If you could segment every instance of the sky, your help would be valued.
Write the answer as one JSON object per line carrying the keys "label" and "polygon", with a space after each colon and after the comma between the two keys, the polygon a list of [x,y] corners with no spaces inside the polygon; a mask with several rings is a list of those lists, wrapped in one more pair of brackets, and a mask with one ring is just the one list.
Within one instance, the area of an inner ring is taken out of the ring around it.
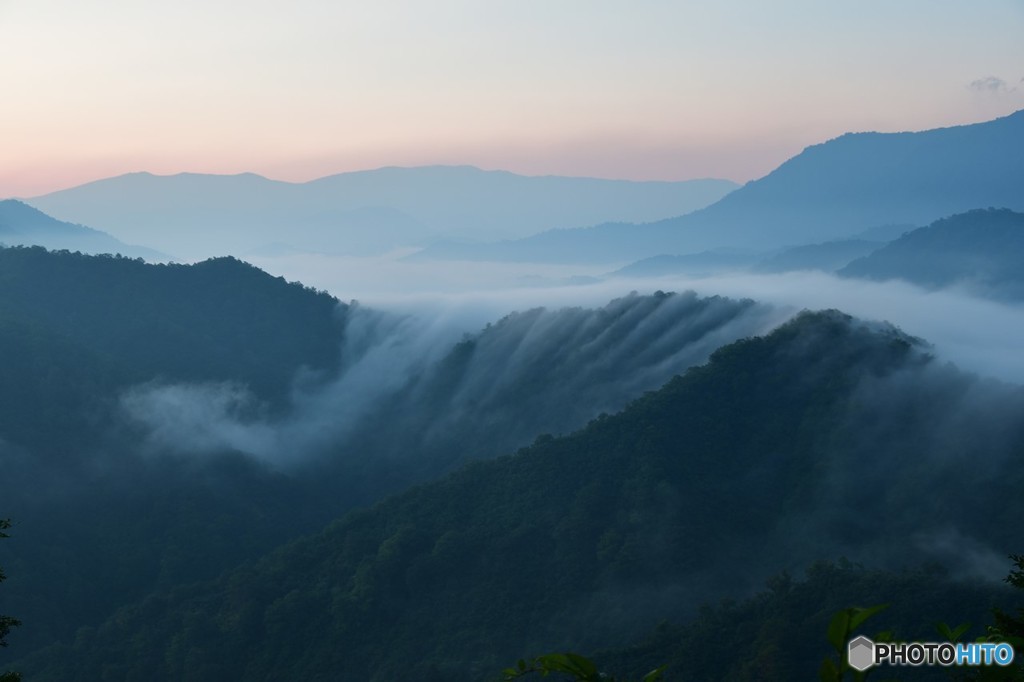
{"label": "sky", "polygon": [[714,2],[683,0],[291,0],[287,3],[262,0],[0,0],[0,197],[34,195],[126,172],[254,172],[277,179],[303,181],[334,173],[392,165],[467,164],[534,175],[554,174],[648,180],[722,177],[742,182],[761,176],[806,146],[854,130],[916,130],[988,120],[1024,108],[1024,0],[721,0]]}

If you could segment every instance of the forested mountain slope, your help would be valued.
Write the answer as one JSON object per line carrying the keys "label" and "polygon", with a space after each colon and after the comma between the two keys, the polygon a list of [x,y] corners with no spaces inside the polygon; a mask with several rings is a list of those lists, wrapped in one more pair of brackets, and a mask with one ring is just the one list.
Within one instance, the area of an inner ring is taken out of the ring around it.
{"label": "forested mountain slope", "polygon": [[[0,342],[5,344],[0,370],[7,375],[0,396],[10,407],[0,414],[0,435],[10,442],[32,447],[39,437],[63,435],[72,439],[88,435],[83,432],[68,433],[61,421],[81,418],[83,409],[116,397],[114,392],[131,384],[156,380],[244,382],[266,401],[280,405],[285,401],[294,375],[302,367],[329,372],[338,366],[338,350],[346,307],[332,297],[272,276],[230,257],[189,265],[153,264],[122,257],[94,257],[75,253],[47,251],[40,247],[0,248]],[[48,429],[36,421],[49,418],[57,420]]]}
{"label": "forested mountain slope", "polygon": [[886,566],[937,559],[957,575],[998,578],[1004,556],[1020,544],[1024,395],[1019,388],[984,381],[932,362],[920,343],[889,327],[862,323],[835,312],[805,314],[772,333],[723,347],[705,364],[567,438],[544,438],[513,456],[469,465],[441,482],[425,485],[343,518],[322,533],[299,540],[216,581],[154,595],[25,666],[36,679],[96,679],[104,673],[122,679],[426,679],[427,672],[448,679],[478,679],[523,654],[566,648],[591,649],[638,638],[665,617],[676,619],[716,595],[743,594],[770,574],[840,554]]}
{"label": "forested mountain slope", "polygon": [[939,288],[958,284],[978,294],[1009,300],[1024,300],[1024,214],[1006,209],[978,209],[939,220],[926,227],[911,231],[880,249],[851,263],[838,272],[843,276],[880,280],[901,279],[929,288]]}
{"label": "forested mountain slope", "polygon": [[[212,577],[300,535],[313,532],[353,507],[444,473],[468,460],[496,456],[531,442],[538,433],[564,433],[580,427],[603,411],[612,412],[697,363],[722,344],[772,328],[786,313],[747,301],[668,294],[625,297],[600,308],[538,309],[512,314],[475,333],[450,329],[425,342],[424,328],[438,325],[429,315],[400,315],[342,304],[327,294],[285,282],[232,258],[217,259],[193,265],[151,265],[135,260],[18,248],[0,250],[0,496],[17,532],[7,544],[5,606],[30,625],[16,633],[19,655],[64,637],[150,592]],[[83,574],[82,566],[105,567]]]}
{"label": "forested mountain slope", "polygon": [[[337,369],[346,308],[330,296],[274,277],[229,257],[191,265],[154,265],[126,258],[47,251],[39,247],[0,248],[0,498],[17,528],[9,546],[14,557],[3,564],[16,576],[5,591],[5,601],[33,626],[19,633],[20,641],[30,647],[71,631],[86,618],[100,616],[128,595],[143,594],[157,585],[215,575],[248,553],[264,551],[290,537],[291,527],[305,510],[283,517],[302,497],[286,493],[277,476],[239,458],[207,462],[175,462],[149,451],[122,412],[123,394],[134,386],[173,381],[245,384],[269,414],[285,408],[296,374],[331,376]],[[264,517],[262,528],[249,525]]]}

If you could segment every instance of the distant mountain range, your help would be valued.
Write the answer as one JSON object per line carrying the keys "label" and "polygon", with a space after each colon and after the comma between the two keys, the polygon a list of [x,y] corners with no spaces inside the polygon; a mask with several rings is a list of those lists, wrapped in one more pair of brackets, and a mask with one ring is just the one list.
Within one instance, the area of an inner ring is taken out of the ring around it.
{"label": "distant mountain range", "polygon": [[[873,242],[896,227],[920,226],[952,214],[989,206],[1024,211],[1024,156],[1010,151],[1024,146],[1024,110],[994,121],[919,132],[849,134],[809,147],[762,178],[739,188],[729,181],[637,182],[558,177],[529,177],[462,166],[391,168],[335,175],[304,183],[279,182],[252,174],[226,176],[189,174],[158,176],[147,173],[128,174],[29,199],[28,203],[60,219],[89,224],[124,241],[145,244],[177,257],[200,258],[224,254],[272,256],[305,253],[371,255],[408,247],[426,247],[409,258],[417,260],[488,260],[513,262],[622,264],[655,256],[674,256],[733,248],[766,254],[790,247],[865,239]],[[835,264],[842,256],[833,248],[835,259],[822,252],[800,256]]]}
{"label": "distant mountain range", "polygon": [[531,177],[464,166],[389,168],[335,175],[304,183],[277,182],[254,174],[223,176],[186,173],[170,176],[135,173],[102,180],[26,200],[32,205],[58,218],[88,223],[126,240],[144,243],[179,257],[198,258],[230,254],[310,252],[365,255],[452,238],[482,241],[521,237],[554,228],[585,226],[606,220],[649,221],[686,213],[713,203],[737,187],[734,182],[713,179],[678,182],[639,182],[550,176]]}
{"label": "distant mountain range", "polygon": [[106,233],[81,225],[59,221],[20,201],[3,199],[0,203],[0,244],[10,246],[41,246],[53,250],[78,251],[87,254],[118,254],[150,260],[166,260],[167,256],[151,249],[124,243]]}
{"label": "distant mountain range", "polygon": [[850,239],[827,242],[820,244],[812,244],[790,248],[761,261],[753,267],[756,272],[776,273],[805,270],[816,270],[831,272],[838,270],[857,258],[865,256],[882,247],[884,242],[859,239]]}
{"label": "distant mountain range", "polygon": [[[739,272],[766,274],[813,270],[838,274],[843,277],[879,280],[901,280],[934,290],[957,285],[975,295],[1002,300],[1024,300],[1024,269],[1021,265],[1024,254],[1024,213],[991,208],[974,210],[941,219],[927,226],[907,231],[894,240],[851,239],[792,247],[769,255],[720,250],[677,256],[659,256],[643,259],[611,273],[608,277],[653,278],[680,277],[700,278]],[[876,230],[868,234],[882,237],[893,232]]]}
{"label": "distant mountain range", "polygon": [[777,273],[812,270],[835,272],[855,259],[866,255],[882,247],[886,242],[861,239],[851,239],[792,247],[774,252],[764,253],[723,249],[683,255],[662,255],[643,259],[615,271],[608,276],[615,277],[654,278],[677,276],[697,278],[736,272]]}
{"label": "distant mountain range", "polygon": [[643,278],[673,276],[704,277],[727,272],[747,270],[757,264],[764,256],[759,253],[737,252],[726,250],[714,250],[691,254],[655,256],[637,261],[614,272],[609,276]]}
{"label": "distant mountain range", "polygon": [[678,255],[728,247],[764,250],[847,239],[867,230],[893,224],[924,225],[947,215],[990,206],[1024,210],[1024,155],[1014,152],[1024,147],[1024,110],[1009,116],[983,123],[918,132],[888,133],[852,133],[806,149],[763,178],[753,181],[708,207],[683,216],[646,224],[605,223],[588,228],[549,231],[519,240],[489,244],[438,244],[419,253],[419,258],[582,263],[621,263],[658,255]]}
{"label": "distant mountain range", "polygon": [[1024,299],[1024,214],[1004,209],[987,209],[968,212],[937,221],[928,226],[909,232],[898,239],[850,263],[838,271],[841,276],[880,280],[901,279],[929,288],[940,288],[959,284],[976,293],[992,297],[1019,300]]}

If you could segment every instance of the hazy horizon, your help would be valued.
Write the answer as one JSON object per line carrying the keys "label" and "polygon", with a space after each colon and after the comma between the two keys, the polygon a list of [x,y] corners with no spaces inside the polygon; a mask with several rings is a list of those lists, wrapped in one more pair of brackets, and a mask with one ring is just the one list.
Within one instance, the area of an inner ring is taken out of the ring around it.
{"label": "hazy horizon", "polygon": [[[331,172],[302,179],[292,179],[246,170],[234,172],[210,172],[187,170],[156,172],[144,169],[130,170],[120,173],[92,178],[32,195],[0,196],[0,200],[10,199],[21,200],[36,198],[48,194],[125,176],[136,175],[148,175],[160,178],[187,176],[237,177],[252,176],[273,182],[294,185],[302,185],[337,176],[367,174],[391,170],[454,169],[470,169],[484,173],[505,174],[528,178],[548,178],[553,177],[569,179],[594,180],[606,180],[611,182],[656,183],[676,184],[696,180],[723,180],[734,182],[728,178],[722,178],[707,176],[679,179],[638,179],[619,177],[606,177],[579,175],[564,175],[553,173],[538,173],[518,172],[502,168],[483,167],[468,163],[426,163],[418,165],[391,164]],[[739,187],[744,183],[736,183]]]}
{"label": "hazy horizon", "polygon": [[307,0],[289,5],[247,4],[243,13],[233,2],[156,4],[106,0],[86,6],[61,0],[28,3],[0,0],[0,56],[16,66],[0,76],[8,106],[0,114],[0,123],[9,133],[0,167],[0,196],[32,196],[127,172],[232,174],[248,172],[292,182],[383,166],[468,165],[523,174],[674,181],[713,176],[742,183],[761,176],[808,145],[848,132],[921,130],[990,120],[1024,108],[1024,69],[1019,46],[1024,7],[1008,0],[991,0],[984,7],[913,2],[841,6],[802,2],[641,5],[502,3],[481,7],[453,0],[424,8],[407,0],[357,7]]}
{"label": "hazy horizon", "polygon": [[[298,173],[274,167],[265,172],[246,167],[231,169],[156,166],[157,170],[147,167],[116,167],[105,173],[101,169],[98,175],[76,175],[58,184],[44,180],[24,185],[27,189],[19,194],[0,194],[0,199],[28,199],[126,175],[146,174],[158,177],[170,177],[182,175],[202,175],[231,177],[253,175],[270,181],[300,185],[339,175],[366,173],[391,169],[456,168],[470,168],[487,173],[505,173],[525,177],[555,177],[632,182],[655,182],[674,183],[710,179],[731,181],[740,186],[765,176],[786,161],[807,148],[849,133],[881,132],[886,133],[913,132],[981,123],[1011,115],[1023,109],[1013,109],[997,115],[967,120],[959,120],[927,127],[895,127],[889,130],[872,129],[840,130],[826,138],[808,140],[804,143],[760,160],[757,171],[738,176],[716,175],[697,171],[684,177],[652,176],[622,172],[590,173],[525,168],[520,170],[514,163],[507,166],[494,166],[458,160],[426,160],[422,162],[396,163],[381,162],[377,165],[342,167],[336,170],[318,167],[305,173]],[[0,183],[9,179],[0,174]],[[253,168],[260,168],[258,161]]]}
{"label": "hazy horizon", "polygon": [[394,169],[409,170],[439,168],[466,168],[486,173],[507,174],[530,178],[556,177],[574,179],[606,180],[615,182],[658,183],[678,183],[699,180],[726,180],[740,186],[768,175],[780,165],[809,147],[821,144],[846,134],[920,132],[935,129],[958,127],[982,123],[1012,115],[1024,109],[1011,110],[988,118],[937,125],[932,128],[907,128],[888,130],[848,130],[839,132],[831,137],[814,140],[767,166],[763,172],[741,179],[697,173],[688,177],[673,178],[665,177],[629,177],[612,174],[592,174],[518,171],[505,167],[493,167],[467,162],[386,163],[372,166],[349,168],[333,171],[316,172],[312,175],[298,176],[260,172],[249,169],[222,171],[215,170],[171,169],[163,171],[156,171],[145,168],[123,170],[109,174],[72,180],[65,184],[50,186],[43,190],[30,193],[0,195],[0,200],[11,199],[22,200],[40,197],[48,194],[128,175],[150,175],[155,177],[200,176],[234,177],[253,176],[274,182],[295,185],[301,185],[336,176],[372,173]]}

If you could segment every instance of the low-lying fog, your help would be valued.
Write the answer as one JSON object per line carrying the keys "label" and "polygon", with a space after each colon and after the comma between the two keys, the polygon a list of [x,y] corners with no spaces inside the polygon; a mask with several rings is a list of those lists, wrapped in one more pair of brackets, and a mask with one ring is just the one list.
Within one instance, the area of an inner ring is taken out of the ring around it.
{"label": "low-lying fog", "polygon": [[330,292],[343,301],[356,300],[369,307],[415,314],[442,315],[461,331],[472,332],[510,312],[538,306],[600,306],[633,290],[642,293],[695,290],[698,294],[746,298],[792,310],[836,308],[860,318],[887,321],[932,344],[937,357],[974,372],[1009,381],[1024,383],[1024,307],[983,299],[956,288],[930,292],[902,281],[880,282],[839,278],[822,272],[802,272],[765,275],[740,273],[701,278],[671,277],[652,279],[600,279],[622,264],[590,266],[517,263],[464,262],[407,262],[400,253],[376,258],[353,258],[306,255],[250,259],[254,264],[273,274]]}

